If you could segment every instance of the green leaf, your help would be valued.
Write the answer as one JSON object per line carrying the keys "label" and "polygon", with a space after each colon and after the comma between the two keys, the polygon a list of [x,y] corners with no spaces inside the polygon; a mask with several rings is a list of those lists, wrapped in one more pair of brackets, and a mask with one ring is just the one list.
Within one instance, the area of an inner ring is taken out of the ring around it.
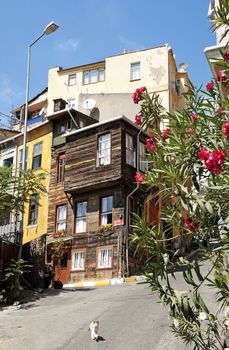
{"label": "green leaf", "polygon": [[212,214],[214,213],[212,206],[209,201],[205,203],[205,205],[209,213]]}

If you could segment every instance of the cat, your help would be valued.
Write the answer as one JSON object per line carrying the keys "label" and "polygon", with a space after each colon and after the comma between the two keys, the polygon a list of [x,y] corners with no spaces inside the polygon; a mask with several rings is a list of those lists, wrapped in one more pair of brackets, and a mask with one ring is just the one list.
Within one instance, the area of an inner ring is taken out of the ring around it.
{"label": "cat", "polygon": [[99,321],[98,320],[94,320],[96,321],[92,321],[89,325],[89,329],[87,330],[90,330],[91,334],[91,338],[94,340],[98,341],[99,337],[98,332],[99,325]]}

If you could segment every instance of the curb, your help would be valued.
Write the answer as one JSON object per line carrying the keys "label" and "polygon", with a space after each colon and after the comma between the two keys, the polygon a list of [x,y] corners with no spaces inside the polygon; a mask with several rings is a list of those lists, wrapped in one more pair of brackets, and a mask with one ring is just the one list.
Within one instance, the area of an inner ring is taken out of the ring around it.
{"label": "curb", "polygon": [[64,289],[71,288],[78,288],[93,287],[108,286],[121,285],[125,283],[134,282],[140,282],[145,281],[145,277],[143,276],[130,276],[132,277],[120,278],[115,278],[103,280],[93,281],[84,281],[75,283],[65,284],[63,286]]}

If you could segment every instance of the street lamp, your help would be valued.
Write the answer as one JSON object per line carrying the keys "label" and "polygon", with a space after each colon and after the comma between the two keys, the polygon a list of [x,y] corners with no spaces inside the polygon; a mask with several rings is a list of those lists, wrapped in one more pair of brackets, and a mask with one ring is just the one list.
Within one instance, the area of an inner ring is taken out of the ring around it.
{"label": "street lamp", "polygon": [[[22,174],[26,169],[26,152],[27,132],[28,112],[29,87],[30,77],[30,55],[31,47],[45,35],[48,35],[56,31],[59,27],[56,23],[52,21],[45,28],[42,34],[29,45],[28,50],[27,70],[26,83],[26,93],[25,106],[24,127],[23,141],[22,158]],[[23,210],[22,212],[22,233],[19,240],[19,253],[18,257],[21,258],[22,254],[22,249],[23,229]],[[24,183],[24,175],[22,175],[22,180]],[[24,209],[24,205],[23,203],[23,207]]]}
{"label": "street lamp", "polygon": [[24,127],[23,147],[22,156],[22,171],[26,171],[26,152],[27,132],[28,112],[29,87],[30,77],[30,55],[31,47],[45,35],[48,35],[56,31],[59,27],[56,23],[52,21],[45,28],[42,34],[29,45],[28,50],[27,70],[26,85],[26,93],[25,108]]}

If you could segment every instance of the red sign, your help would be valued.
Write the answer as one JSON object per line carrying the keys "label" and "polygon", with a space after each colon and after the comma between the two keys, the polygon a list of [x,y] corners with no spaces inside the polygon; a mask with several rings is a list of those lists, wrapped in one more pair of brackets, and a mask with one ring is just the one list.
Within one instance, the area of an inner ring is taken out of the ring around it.
{"label": "red sign", "polygon": [[123,220],[119,220],[121,219],[117,220],[114,220],[113,226],[123,226],[124,224]]}

